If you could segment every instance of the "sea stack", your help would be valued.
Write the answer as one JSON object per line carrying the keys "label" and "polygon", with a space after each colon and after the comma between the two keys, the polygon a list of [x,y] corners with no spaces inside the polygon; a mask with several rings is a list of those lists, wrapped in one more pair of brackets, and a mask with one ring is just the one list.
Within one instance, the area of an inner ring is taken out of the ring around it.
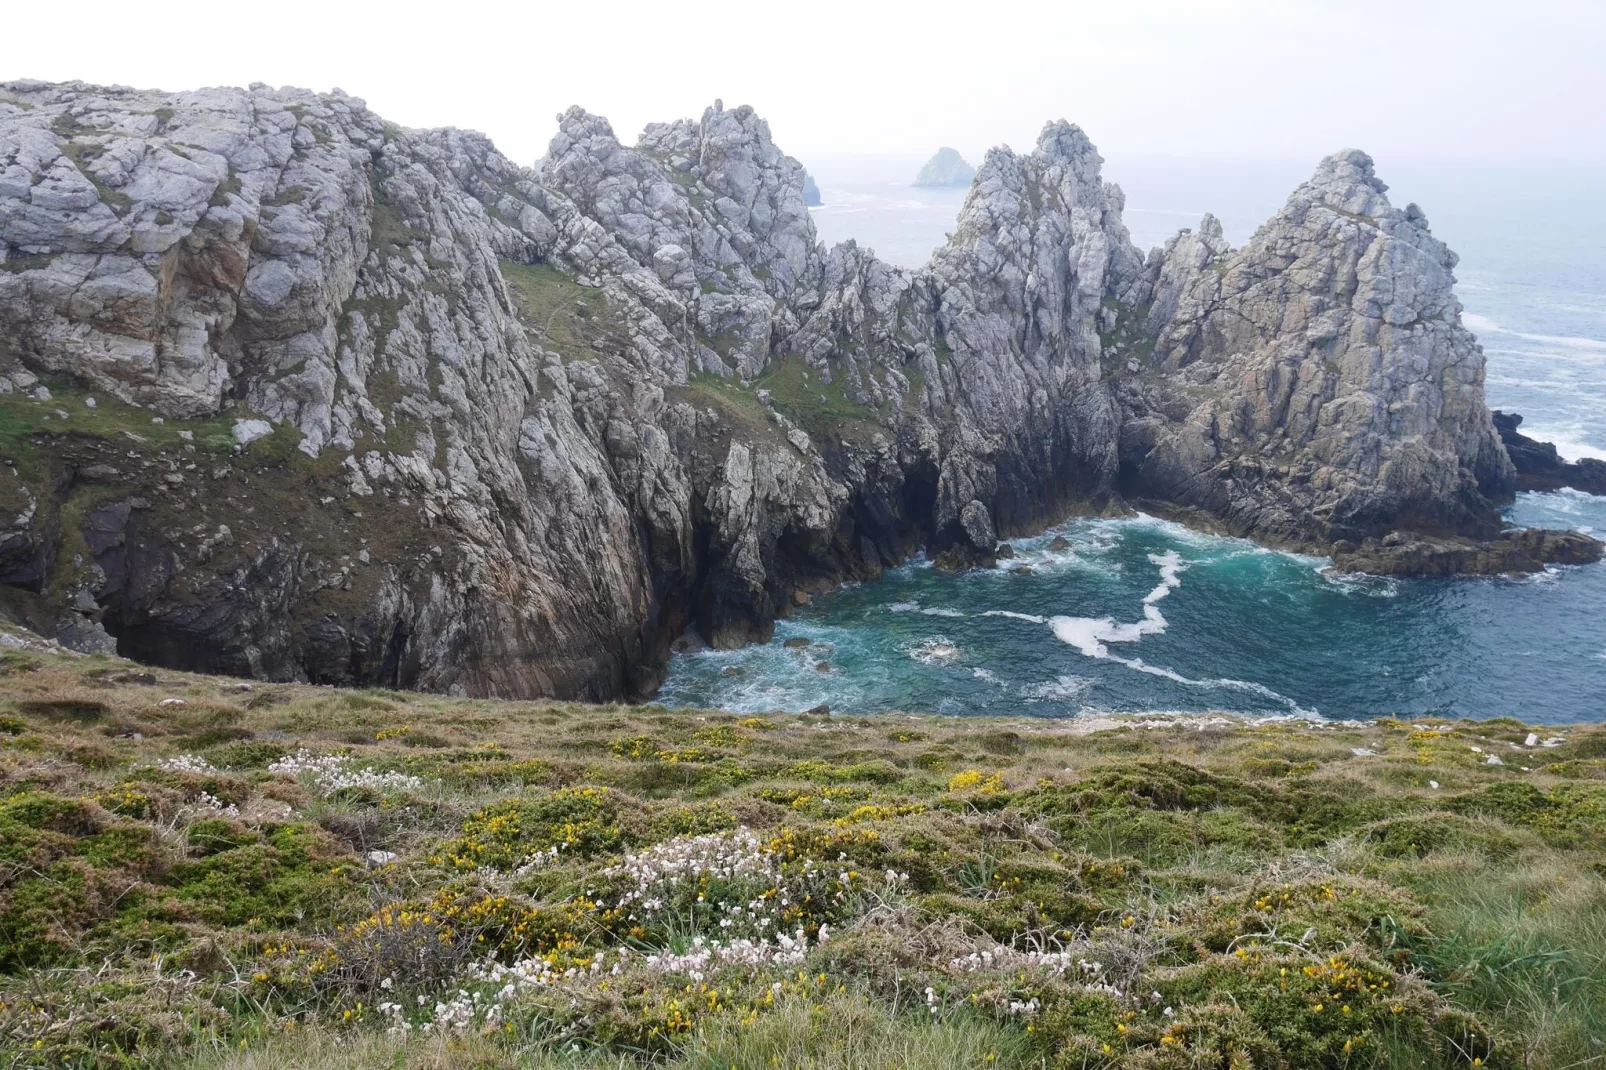
{"label": "sea stack", "polygon": [[970,185],[975,175],[975,171],[956,150],[950,147],[942,147],[927,161],[918,174],[912,185],[923,188],[964,188]]}

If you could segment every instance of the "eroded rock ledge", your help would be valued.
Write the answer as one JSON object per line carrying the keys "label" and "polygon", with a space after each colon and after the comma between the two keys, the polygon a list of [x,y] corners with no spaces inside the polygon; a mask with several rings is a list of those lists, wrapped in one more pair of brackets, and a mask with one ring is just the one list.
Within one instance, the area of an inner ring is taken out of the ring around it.
{"label": "eroded rock ledge", "polygon": [[[1298,549],[1504,538],[1497,510],[1521,483],[1483,400],[1484,359],[1452,293],[1454,260],[1416,207],[1393,208],[1364,153],[1335,153],[1243,249],[1230,249],[1212,217],[1145,255],[1132,244],[1094,146],[1077,126],[1050,122],[1029,154],[995,148],[979,168],[951,240],[922,271],[897,270],[851,242],[825,250],[807,217],[803,172],[745,106],[649,127],[627,147],[602,118],[571,108],[538,170],[515,166],[476,133],[400,130],[351,97],[259,86],[180,93],[19,81],[0,87],[0,593],[8,612],[64,639],[187,669],[516,696],[639,697],[659,683],[670,642],[691,626],[716,647],[763,639],[801,595],[876,574],[923,548],[956,567],[989,561],[998,542],[1068,516],[1150,502],[1239,535]],[[1586,557],[1572,538],[1521,536],[1524,555]],[[1451,554],[1457,568],[1504,567],[1503,551]]]}
{"label": "eroded rock ledge", "polygon": [[1594,495],[1606,495],[1606,461],[1592,458],[1583,458],[1575,462],[1564,461],[1552,443],[1538,441],[1522,434],[1518,430],[1524,418],[1518,414],[1508,414],[1496,410],[1491,415],[1517,473],[1517,485],[1520,490],[1549,491],[1570,488]]}

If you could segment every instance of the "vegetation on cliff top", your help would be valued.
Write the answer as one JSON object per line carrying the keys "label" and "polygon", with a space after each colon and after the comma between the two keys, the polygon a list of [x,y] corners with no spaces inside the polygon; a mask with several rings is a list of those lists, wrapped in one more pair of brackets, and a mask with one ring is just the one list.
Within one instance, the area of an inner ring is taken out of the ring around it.
{"label": "vegetation on cliff top", "polygon": [[148,670],[111,658],[66,656],[6,633],[0,655],[0,1059],[10,1066],[476,1066],[895,1067],[1588,1066],[1606,1060],[1606,729],[1535,730],[1516,721],[1340,724],[1155,721],[1107,725],[885,715],[859,719],[504,702],[255,683]]}

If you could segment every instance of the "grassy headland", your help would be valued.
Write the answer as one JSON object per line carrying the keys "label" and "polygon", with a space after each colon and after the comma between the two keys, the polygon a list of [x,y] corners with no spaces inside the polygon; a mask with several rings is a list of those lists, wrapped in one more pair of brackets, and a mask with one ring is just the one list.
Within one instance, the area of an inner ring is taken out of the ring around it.
{"label": "grassy headland", "polygon": [[0,653],[0,1061],[9,1066],[396,1067],[1131,1067],[1606,1066],[1606,729],[1497,722],[1239,723],[1157,719],[1116,724],[923,717],[758,717],[244,683],[56,653],[8,632]]}

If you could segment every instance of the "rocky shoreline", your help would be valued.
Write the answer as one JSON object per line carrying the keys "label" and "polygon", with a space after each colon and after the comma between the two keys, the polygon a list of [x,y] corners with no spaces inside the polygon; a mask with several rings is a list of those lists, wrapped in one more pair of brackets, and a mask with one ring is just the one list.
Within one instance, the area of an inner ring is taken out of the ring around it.
{"label": "rocky shoreline", "polygon": [[1517,489],[1527,491],[1551,491],[1570,488],[1594,495],[1606,495],[1606,462],[1593,458],[1583,458],[1575,462],[1563,461],[1553,443],[1537,441],[1522,434],[1517,430],[1524,418],[1518,414],[1508,414],[1496,410],[1492,414],[1495,425],[1517,472]]}
{"label": "rocky shoreline", "polygon": [[799,598],[927,552],[953,568],[990,564],[1000,539],[1037,532],[1069,515],[1153,503],[1226,532],[1384,572],[1503,571],[1600,555],[1598,542],[1566,533],[1505,534],[1497,508],[1539,479],[1581,479],[1499,433],[1483,398],[1484,358],[1453,294],[1455,256],[1432,236],[1419,208],[1393,208],[1364,153],[1332,155],[1243,249],[1230,249],[1213,217],[1144,255],[1121,223],[1124,198],[1081,129],[1050,122],[1030,154],[995,148],[979,169],[951,239],[922,271],[897,270],[850,242],[825,250],[808,218],[802,166],[779,150],[751,108],[711,107],[698,119],[651,125],[628,147],[601,118],[571,108],[538,170],[516,166],[476,133],[398,129],[352,97],[259,86],[180,93],[16,81],[0,90],[0,609],[65,643],[201,672],[507,696],[644,697],[660,682],[671,642],[690,628],[720,648],[763,639]]}

